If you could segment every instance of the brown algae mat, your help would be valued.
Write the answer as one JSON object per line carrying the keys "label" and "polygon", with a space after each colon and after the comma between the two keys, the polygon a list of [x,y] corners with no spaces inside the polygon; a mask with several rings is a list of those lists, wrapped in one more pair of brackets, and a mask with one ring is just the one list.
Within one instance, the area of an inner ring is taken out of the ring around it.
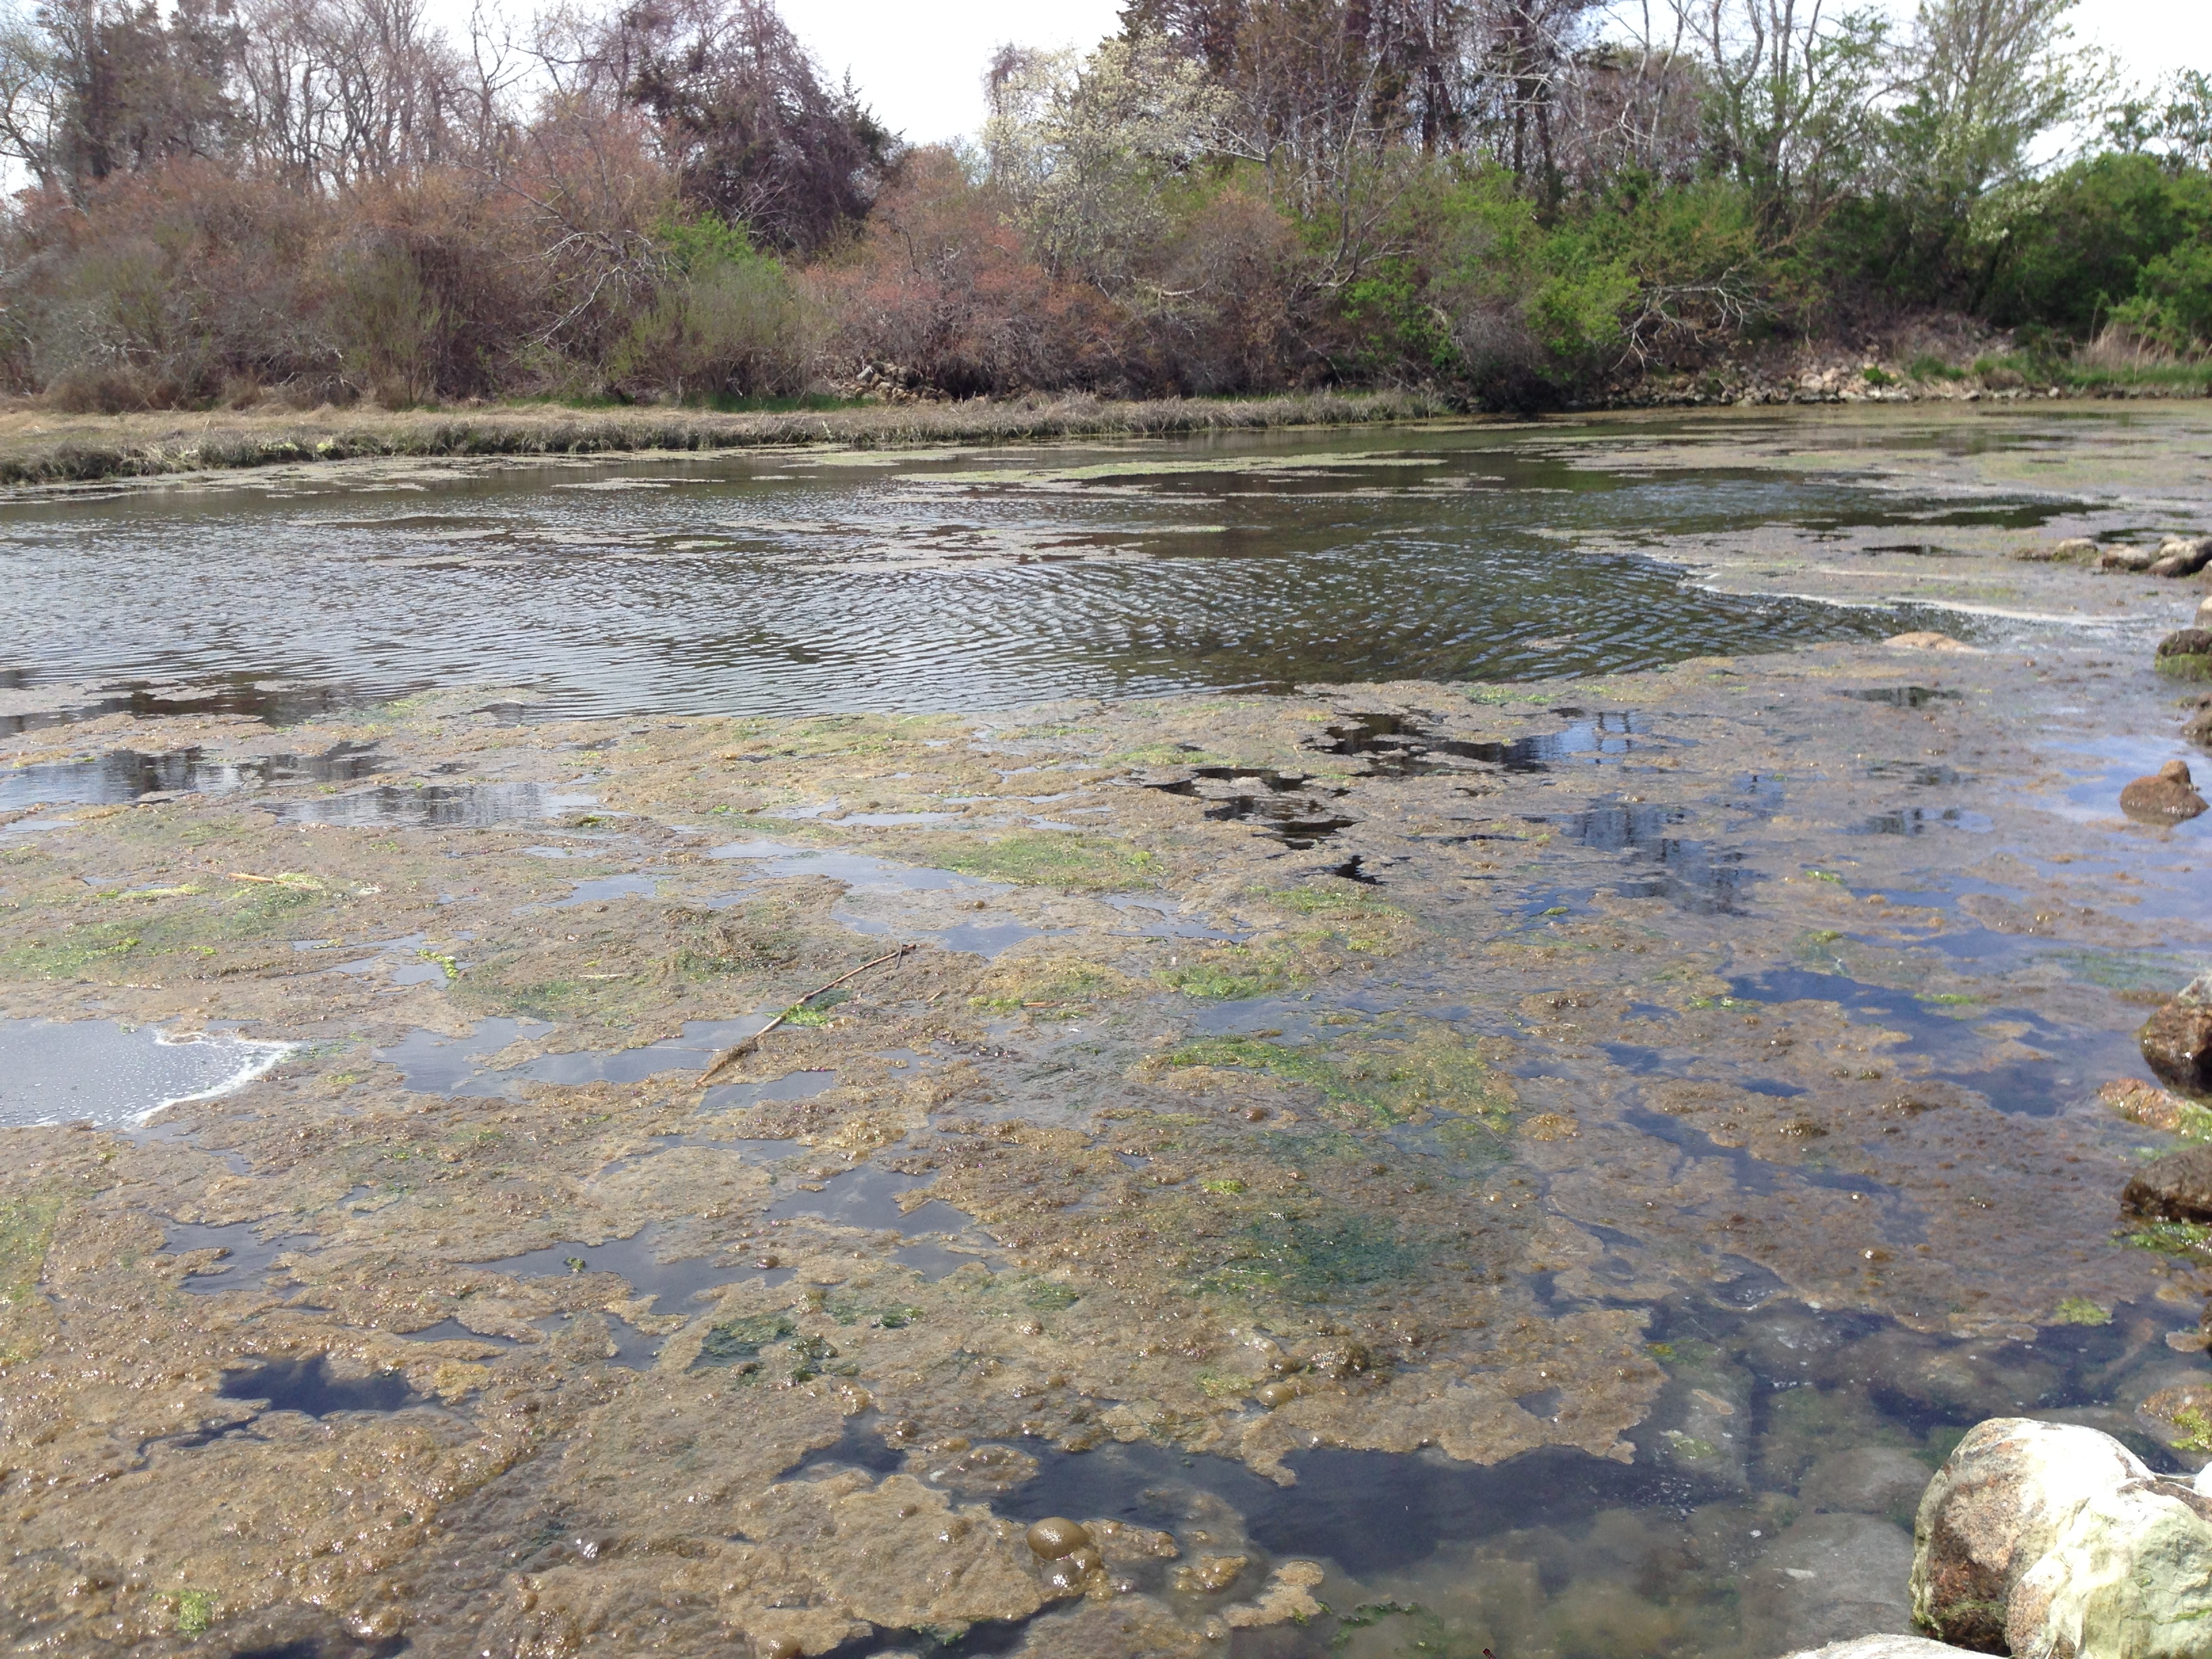
{"label": "brown algae mat", "polygon": [[[1983,653],[1844,647],[1528,689],[1412,684],[1036,709],[994,718],[686,719],[531,725],[456,696],[274,730],[238,716],[101,720],[9,738],[58,799],[0,828],[0,961],[10,1018],[82,1044],[24,1048],[8,1154],[0,1181],[2,1626],[28,1651],[624,1653],[1010,1651],[1030,1655],[1386,1652],[1382,1626],[1420,1620],[1388,1562],[1361,1578],[1350,1542],[1286,1547],[1331,1456],[1400,1475],[1534,1467],[1674,1479],[1740,1540],[1796,1514],[1788,1489],[1820,1452],[1883,1435],[1925,1461],[1993,1394],[2034,1387],[2038,1332],[2096,1331],[2107,1376],[2203,1373],[2195,1318],[2212,1276],[2192,1243],[2116,1237],[2118,1192],[2154,1133],[2113,1115],[2099,1085],[2142,1074],[2130,1034],[2203,949],[2203,830],[2121,820],[2118,787],[2179,749],[2177,695],[2136,651],[2069,645]],[[1711,1344],[1659,1336],[1669,1308],[1779,1309],[1760,1338],[1845,1358],[1767,1413],[1753,1467],[1747,1374]],[[1765,1626],[1612,1583],[1613,1652],[1750,1652]],[[89,755],[196,750],[226,782],[87,805]],[[1056,1572],[1023,1541],[1027,1522],[1064,1507],[1090,1525],[1102,1565]],[[1869,1404],[1872,1374],[1956,1409],[1909,1441]],[[2143,1386],[2130,1432],[2186,1449],[2194,1395]],[[1148,1524],[1077,1504],[1115,1466],[1149,1490]]]}

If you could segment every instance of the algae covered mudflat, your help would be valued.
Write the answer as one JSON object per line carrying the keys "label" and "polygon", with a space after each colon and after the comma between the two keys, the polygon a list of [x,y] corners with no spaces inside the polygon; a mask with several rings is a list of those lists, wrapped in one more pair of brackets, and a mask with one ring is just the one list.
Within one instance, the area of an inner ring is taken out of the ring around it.
{"label": "algae covered mudflat", "polygon": [[[1810,592],[1854,536],[1818,515],[1855,489],[1869,516],[2033,516],[1942,553],[1854,555],[2006,592],[1952,623],[1978,650],[1887,647],[1901,613],[1804,609],[1806,647],[1522,682],[1392,680],[913,712],[564,714],[534,687],[254,708],[239,686],[23,690],[0,852],[8,1157],[0,1176],[3,1628],[48,1652],[1159,1654],[1765,1655],[1895,1625],[1918,1485],[1967,1425],[1999,1410],[2096,1424],[2171,1467],[2206,1455],[2201,1228],[2122,1224],[2117,1197],[2142,1152],[2174,1139],[2114,1113],[2100,1089],[2144,1076],[2132,1031],[2207,954],[2202,822],[2155,829],[2119,817],[2120,785],[2188,750],[2149,645],[2194,586],[2008,557],[2038,534],[2138,535],[2184,515],[2193,427],[2136,416],[2083,441],[2164,444],[2182,483],[2013,496],[1959,456],[1822,473],[1813,503],[1739,430],[1611,434],[1662,483],[1729,472],[1736,520],[1647,526],[1643,548],[1729,586]],[[1372,489],[1404,538],[1438,479],[1316,464],[1349,547]],[[149,1030],[236,1052],[235,1070],[174,1087]],[[1024,1540],[1046,1516],[1082,1522],[1098,1559],[1073,1572]],[[1089,458],[1024,468],[1029,494],[1125,484]],[[37,1104],[90,1063],[109,1067],[99,1110]],[[1583,648],[1649,661],[1624,621]],[[1567,498],[1524,477],[1528,518]]]}

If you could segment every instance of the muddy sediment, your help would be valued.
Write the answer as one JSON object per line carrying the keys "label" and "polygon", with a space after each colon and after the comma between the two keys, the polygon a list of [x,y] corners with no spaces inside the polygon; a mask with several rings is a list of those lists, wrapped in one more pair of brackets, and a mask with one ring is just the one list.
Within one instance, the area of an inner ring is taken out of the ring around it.
{"label": "muddy sediment", "polygon": [[[2198,1107],[2152,1086],[2134,1034],[2212,955],[2203,825],[2127,819],[2120,787],[2182,749],[2185,705],[2138,642],[2055,630],[1965,652],[1845,644],[1520,686],[1403,683],[939,715],[536,720],[458,692],[276,726],[241,712],[107,713],[8,738],[19,767],[106,766],[101,790],[13,806],[0,838],[0,970],[18,1044],[0,1176],[1,1628],[50,1652],[769,1653],[1310,1654],[1449,1651],[1758,1654],[1892,1607],[1881,1588],[1921,1469],[1990,1410],[2039,1410],[2109,1428],[2171,1468],[2212,1455],[2200,1312],[2212,1280],[2203,1225],[2120,1202],[2149,1156],[2188,1143]],[[2175,584],[2008,559],[1978,574],[2039,617],[2165,604]],[[1091,1553],[1040,1554],[1027,1530],[1047,1516],[1081,1522]],[[1753,554],[1716,544],[1698,554],[1752,586]],[[193,755],[197,773],[100,758]]]}

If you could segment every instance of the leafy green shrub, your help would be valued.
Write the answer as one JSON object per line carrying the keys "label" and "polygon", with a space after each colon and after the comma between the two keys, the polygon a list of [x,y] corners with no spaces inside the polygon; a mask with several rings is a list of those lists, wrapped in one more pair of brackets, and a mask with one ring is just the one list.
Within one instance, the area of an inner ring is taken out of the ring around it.
{"label": "leafy green shrub", "polygon": [[[1977,230],[1990,272],[1980,308],[2002,326],[2035,322],[2084,337],[2117,308],[2142,293],[2150,268],[2178,250],[2200,252],[2212,228],[2212,176],[2200,170],[2168,168],[2151,156],[2107,154],[2075,163],[2055,175],[2000,194],[1984,211]],[[2187,254],[2165,269],[2178,296],[2190,290]]]}
{"label": "leafy green shrub", "polygon": [[2200,239],[2179,245],[2146,263],[2136,294],[2113,308],[2114,322],[2136,336],[2175,351],[2200,350],[2212,345],[2212,240]]}
{"label": "leafy green shrub", "polygon": [[793,394],[805,386],[822,331],[815,313],[804,301],[781,261],[753,246],[744,228],[713,219],[663,224],[656,233],[671,267],[652,301],[635,316],[609,357],[609,381],[634,392],[664,391],[685,402]]}

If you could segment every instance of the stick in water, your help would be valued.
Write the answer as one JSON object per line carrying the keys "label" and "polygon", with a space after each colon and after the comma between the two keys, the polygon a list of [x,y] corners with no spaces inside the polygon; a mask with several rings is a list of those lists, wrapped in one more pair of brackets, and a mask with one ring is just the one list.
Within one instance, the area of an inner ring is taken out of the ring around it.
{"label": "stick in water", "polygon": [[870,969],[902,956],[912,945],[902,943],[893,951],[855,968],[808,993],[769,1022],[761,1030],[720,1054],[701,1074],[699,1080],[703,1085],[729,1064],[756,1049],[761,1039],[784,1022],[793,1011]]}

